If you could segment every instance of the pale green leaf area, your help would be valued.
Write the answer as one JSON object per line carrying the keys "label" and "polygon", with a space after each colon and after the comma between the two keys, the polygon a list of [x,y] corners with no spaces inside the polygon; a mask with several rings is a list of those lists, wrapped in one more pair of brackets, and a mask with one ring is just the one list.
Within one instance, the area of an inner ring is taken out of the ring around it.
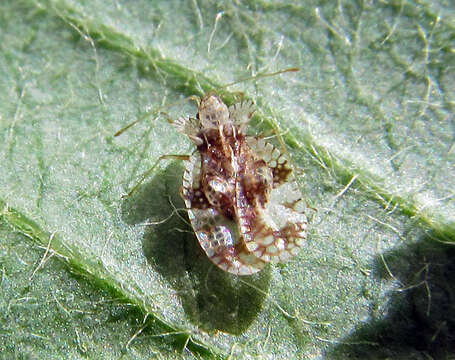
{"label": "pale green leaf area", "polygon": [[[13,0],[0,2],[0,358],[221,358],[230,359],[393,358],[438,359],[452,356],[455,346],[454,267],[455,217],[455,128],[453,116],[455,92],[455,7],[451,1],[243,1],[115,1]],[[259,73],[299,67],[300,71],[238,84],[218,91],[229,104],[242,94],[258,103],[250,133],[263,133],[288,152],[294,163],[300,186],[310,208],[311,229],[305,250],[286,264],[271,265],[255,276],[235,277],[216,269],[202,253],[189,225],[179,194],[183,164],[170,160],[163,161],[130,199],[121,198],[163,154],[190,154],[193,148],[189,140],[177,133],[167,119],[196,114],[195,104],[184,97],[202,94],[224,84]],[[130,122],[145,119],[118,137],[113,135]]]}
{"label": "pale green leaf area", "polygon": [[[173,348],[162,343],[157,347],[155,338],[144,336],[138,340],[142,345],[138,347],[132,345],[125,350],[131,335],[141,327],[140,314],[136,308],[121,303],[118,298],[107,295],[83,276],[76,272],[71,273],[61,262],[42,257],[42,253],[24,236],[13,232],[3,222],[0,226],[0,246],[1,274],[0,283],[3,294],[0,298],[1,350],[0,358],[49,358],[64,357],[70,359],[75,359],[84,357],[106,359],[118,358],[122,353],[127,358],[179,358],[178,354],[171,356]],[[163,356],[163,349],[167,347],[169,351]]]}

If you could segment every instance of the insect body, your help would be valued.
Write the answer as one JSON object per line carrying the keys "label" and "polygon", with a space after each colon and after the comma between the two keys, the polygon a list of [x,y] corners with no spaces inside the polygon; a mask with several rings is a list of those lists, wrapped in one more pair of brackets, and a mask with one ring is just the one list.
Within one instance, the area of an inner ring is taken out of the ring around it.
{"label": "insect body", "polygon": [[289,180],[292,171],[285,156],[271,144],[262,139],[245,135],[247,125],[254,112],[253,103],[249,101],[236,104],[228,108],[217,95],[209,94],[200,101],[196,118],[180,119],[176,122],[177,129],[188,136],[197,145],[197,150],[187,162],[183,178],[183,196],[190,220],[200,244],[212,262],[225,271],[239,275],[248,275],[258,272],[269,262],[285,261],[297,254],[307,235],[307,219],[304,213],[305,207],[295,180]]}

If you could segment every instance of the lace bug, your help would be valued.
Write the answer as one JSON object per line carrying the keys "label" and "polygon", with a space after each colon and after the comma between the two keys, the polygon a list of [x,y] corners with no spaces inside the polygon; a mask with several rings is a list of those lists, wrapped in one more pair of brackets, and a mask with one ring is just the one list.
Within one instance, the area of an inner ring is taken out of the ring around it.
{"label": "lace bug", "polygon": [[216,94],[209,94],[201,99],[196,118],[180,118],[175,124],[178,130],[189,137],[197,147],[197,151],[187,160],[183,180],[182,193],[192,226],[200,244],[211,261],[223,270],[238,275],[251,275],[261,270],[269,262],[278,262],[285,261],[297,254],[307,235],[307,219],[305,215],[305,204],[301,197],[296,181],[291,179],[292,170],[285,155],[271,144],[260,138],[245,135],[247,125],[254,112],[254,104],[250,101],[237,103],[228,108]]}

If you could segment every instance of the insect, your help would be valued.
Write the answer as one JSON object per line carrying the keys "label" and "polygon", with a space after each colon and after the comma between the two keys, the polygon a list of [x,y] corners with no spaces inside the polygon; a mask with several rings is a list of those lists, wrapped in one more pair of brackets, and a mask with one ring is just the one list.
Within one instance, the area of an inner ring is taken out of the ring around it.
{"label": "insect", "polygon": [[[195,118],[181,118],[174,123],[178,131],[188,136],[198,149],[191,156],[179,155],[162,155],[152,168],[147,171],[129,193],[129,197],[151,173],[161,160],[167,158],[177,158],[186,161],[183,179],[182,194],[192,227],[201,246],[211,261],[220,268],[230,273],[238,275],[251,275],[261,270],[270,262],[276,263],[286,261],[297,254],[303,245],[307,235],[308,222],[305,213],[306,207],[285,155],[277,148],[260,137],[247,136],[246,131],[250,120],[255,110],[253,102],[249,101],[240,102],[229,107],[214,93],[210,93],[198,100],[198,111]],[[239,81],[252,80],[300,70],[294,67],[273,73],[256,75]],[[142,119],[138,119],[115,134],[117,137]]]}
{"label": "insect", "polygon": [[199,101],[196,118],[181,118],[175,122],[177,130],[189,137],[197,148],[186,163],[183,179],[182,193],[191,224],[201,246],[211,261],[223,270],[236,275],[251,275],[263,269],[268,262],[285,262],[299,252],[307,235],[308,222],[305,213],[305,203],[301,197],[296,181],[291,178],[292,170],[285,155],[270,143],[261,138],[246,135],[247,126],[255,110],[252,101],[246,101],[235,104],[228,108],[216,94],[208,94]]}

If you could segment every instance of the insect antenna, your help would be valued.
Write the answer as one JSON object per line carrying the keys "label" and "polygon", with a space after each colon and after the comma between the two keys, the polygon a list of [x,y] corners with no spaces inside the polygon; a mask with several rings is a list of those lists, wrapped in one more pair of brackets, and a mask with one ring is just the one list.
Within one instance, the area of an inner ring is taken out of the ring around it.
{"label": "insect antenna", "polygon": [[[173,124],[173,120],[169,118],[166,112],[164,112],[165,109],[185,102],[186,101],[191,100],[196,102],[199,107],[201,99],[195,95],[191,95],[193,96],[186,97],[178,101],[156,108],[149,110],[145,112],[134,121],[130,123],[115,133],[113,137],[118,137],[126,131],[138,123],[142,121],[148,117],[154,114],[158,114],[167,116],[169,122]],[[236,84],[248,81],[252,81],[274,76],[289,72],[296,72],[300,70],[299,68],[295,67],[293,68],[289,68],[274,72],[270,73],[259,73],[253,76],[243,78],[233,82],[223,85],[216,87],[211,91],[215,93],[220,90],[225,89]]]}
{"label": "insect antenna", "polygon": [[146,111],[135,120],[124,127],[115,133],[113,137],[117,137],[121,135],[126,131],[138,123],[153,115],[162,115],[166,116],[169,122],[173,124],[173,120],[169,116],[164,110],[171,107],[175,106],[190,100],[196,101],[198,105],[201,99],[193,94],[192,96],[186,97],[175,102],[152,109]]}
{"label": "insect antenna", "polygon": [[259,73],[253,76],[248,77],[240,79],[236,81],[223,85],[216,89],[224,89],[233,85],[244,82],[248,81],[252,81],[268,77],[279,75],[283,73],[292,72],[296,72],[300,71],[300,68],[295,67],[293,68],[289,68],[278,71],[271,73]]}

